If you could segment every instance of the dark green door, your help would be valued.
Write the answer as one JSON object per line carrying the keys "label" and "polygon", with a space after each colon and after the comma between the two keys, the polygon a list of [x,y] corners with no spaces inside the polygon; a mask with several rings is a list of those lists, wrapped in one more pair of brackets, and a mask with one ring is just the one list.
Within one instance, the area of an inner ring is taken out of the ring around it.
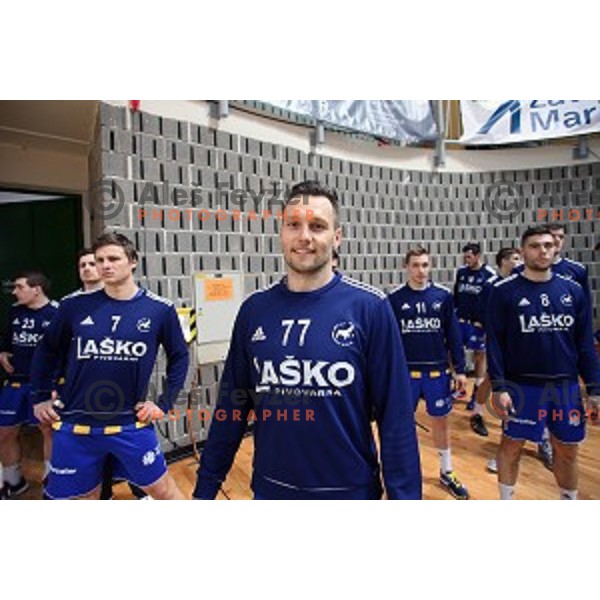
{"label": "dark green door", "polygon": [[52,280],[51,298],[58,299],[74,290],[78,285],[77,272],[75,262],[77,252],[82,245],[81,198],[74,196],[41,201],[5,203],[0,203],[0,281],[2,285],[0,292],[0,331],[6,331],[9,307],[14,301],[10,293],[12,289],[11,282],[18,271],[29,269],[40,269]]}

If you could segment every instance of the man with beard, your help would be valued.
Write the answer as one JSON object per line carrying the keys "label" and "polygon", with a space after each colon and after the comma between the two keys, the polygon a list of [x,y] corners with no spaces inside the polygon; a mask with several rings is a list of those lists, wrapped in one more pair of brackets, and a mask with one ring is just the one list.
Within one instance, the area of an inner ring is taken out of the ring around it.
{"label": "man with beard", "polygon": [[[340,245],[341,234],[337,193],[311,180],[294,186],[287,200],[279,233],[288,274],[279,282],[246,298],[238,314],[220,387],[219,398],[202,456],[194,495],[195,499],[214,499],[230,468],[250,417],[254,418],[255,451],[252,487],[256,499],[381,499],[380,461],[383,468],[383,482],[389,499],[419,499],[421,495],[421,472],[408,373],[401,340],[389,302],[381,291],[332,270],[332,250]],[[381,447],[379,460],[370,420],[374,411]]]}

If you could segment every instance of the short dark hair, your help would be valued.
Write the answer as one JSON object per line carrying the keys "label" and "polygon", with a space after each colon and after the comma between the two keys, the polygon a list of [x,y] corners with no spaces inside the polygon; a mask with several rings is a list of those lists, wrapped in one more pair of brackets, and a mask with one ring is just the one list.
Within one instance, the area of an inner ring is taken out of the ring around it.
{"label": "short dark hair", "polygon": [[339,252],[336,248],[332,248],[332,261],[337,261],[337,265],[333,265],[333,271],[336,272],[341,268],[341,261]]}
{"label": "short dark hair", "polygon": [[518,248],[512,247],[501,248],[497,253],[495,258],[497,267],[501,267],[502,261],[506,259],[512,255],[519,252]]}
{"label": "short dark hair", "polygon": [[79,263],[80,259],[84,256],[91,254],[95,254],[91,247],[83,247],[85,248],[80,249],[78,253],[77,254],[77,263]]}
{"label": "short dark hair", "polygon": [[99,249],[106,246],[113,245],[122,247],[127,257],[131,261],[138,261],[138,254],[135,247],[129,238],[122,234],[113,232],[109,232],[99,236],[92,246],[92,250],[94,253]]}
{"label": "short dark hair", "polygon": [[470,242],[463,246],[462,251],[464,253],[471,251],[474,255],[478,255],[481,254],[481,247],[479,243],[474,242]]}
{"label": "short dark hair", "polygon": [[411,258],[413,257],[417,257],[425,255],[429,255],[429,251],[424,247],[418,247],[416,248],[410,249],[407,253],[405,257],[405,265],[406,267],[409,263]]}
{"label": "short dark hair", "polygon": [[558,223],[551,223],[547,225],[547,227],[550,231],[551,232],[561,229],[566,233],[567,232],[566,227],[565,225]]}
{"label": "short dark hair", "polygon": [[521,246],[524,246],[527,239],[530,237],[538,235],[552,235],[551,229],[546,225],[541,225],[537,226],[532,226],[525,230],[521,237]]}
{"label": "short dark hair", "polygon": [[292,199],[299,197],[306,199],[310,197],[322,196],[327,198],[331,203],[333,208],[335,221],[335,226],[339,227],[339,199],[337,193],[334,189],[328,187],[315,180],[308,180],[299,183],[293,186],[287,195],[284,205],[284,210],[289,205]]}
{"label": "short dark hair", "polygon": [[48,296],[51,289],[51,281],[43,272],[36,270],[25,270],[16,274],[15,279],[25,279],[29,287],[40,287],[45,295]]}
{"label": "short dark hair", "polygon": [[594,251],[600,251],[600,241],[598,241],[595,246],[594,249]]}

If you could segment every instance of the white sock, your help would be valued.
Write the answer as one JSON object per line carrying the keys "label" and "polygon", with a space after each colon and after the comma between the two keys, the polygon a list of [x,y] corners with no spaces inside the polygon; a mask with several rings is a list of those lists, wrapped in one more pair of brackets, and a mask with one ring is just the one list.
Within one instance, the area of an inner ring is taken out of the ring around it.
{"label": "white sock", "polygon": [[439,449],[437,450],[440,460],[440,468],[443,474],[452,471],[451,451],[448,447],[448,449]]}
{"label": "white sock", "polygon": [[11,466],[4,466],[4,482],[5,482],[11,485],[17,485],[20,481],[22,477],[21,469],[19,464]]}
{"label": "white sock", "polygon": [[514,495],[514,486],[510,485],[506,485],[501,483],[499,483],[500,499],[503,500],[512,500]]}
{"label": "white sock", "polygon": [[563,500],[577,500],[577,496],[578,494],[577,490],[568,490],[561,488],[560,489],[560,499]]}
{"label": "white sock", "polygon": [[544,442],[545,441],[549,440],[550,435],[549,432],[548,428],[544,428],[543,434],[542,438]]}
{"label": "white sock", "polygon": [[51,462],[47,460],[45,461],[44,462],[44,478],[49,475],[51,464]]}
{"label": "white sock", "polygon": [[476,402],[474,408],[474,414],[481,415],[483,418],[484,412],[484,405],[480,404]]}

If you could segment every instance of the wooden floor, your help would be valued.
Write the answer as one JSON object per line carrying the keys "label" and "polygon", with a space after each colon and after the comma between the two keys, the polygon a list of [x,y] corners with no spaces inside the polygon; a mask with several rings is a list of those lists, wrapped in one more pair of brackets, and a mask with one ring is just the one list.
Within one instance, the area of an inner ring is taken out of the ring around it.
{"label": "wooden floor", "polygon": [[[465,404],[459,401],[450,417],[454,471],[468,488],[472,499],[498,499],[497,476],[486,471],[487,460],[495,454],[500,435],[498,422],[487,416],[486,421],[490,434],[487,438],[478,437],[469,427],[469,418],[471,413],[465,410]],[[515,495],[517,499],[557,499],[558,493],[553,475],[536,457],[536,446],[527,442],[522,455],[520,473]],[[579,470],[580,474],[579,497],[583,499],[600,499],[600,421],[597,426],[589,422],[587,438],[580,448]],[[243,441],[232,469],[223,487],[226,495],[231,499],[250,499],[252,495],[249,485],[251,472],[253,441],[250,436]],[[418,427],[423,473],[423,491],[425,499],[453,499],[438,483],[439,460],[430,435]],[[31,482],[31,489],[23,495],[22,499],[37,499],[41,497],[42,462],[39,435],[33,431],[26,431],[24,435],[25,456],[23,467],[26,478]],[[190,497],[195,483],[197,464],[195,458],[189,458],[170,465],[169,468],[185,495]],[[116,484],[115,489],[115,499],[128,499],[133,497],[125,484]],[[429,420],[422,402],[416,415],[418,422],[427,427]],[[228,499],[221,491],[218,499]]]}

